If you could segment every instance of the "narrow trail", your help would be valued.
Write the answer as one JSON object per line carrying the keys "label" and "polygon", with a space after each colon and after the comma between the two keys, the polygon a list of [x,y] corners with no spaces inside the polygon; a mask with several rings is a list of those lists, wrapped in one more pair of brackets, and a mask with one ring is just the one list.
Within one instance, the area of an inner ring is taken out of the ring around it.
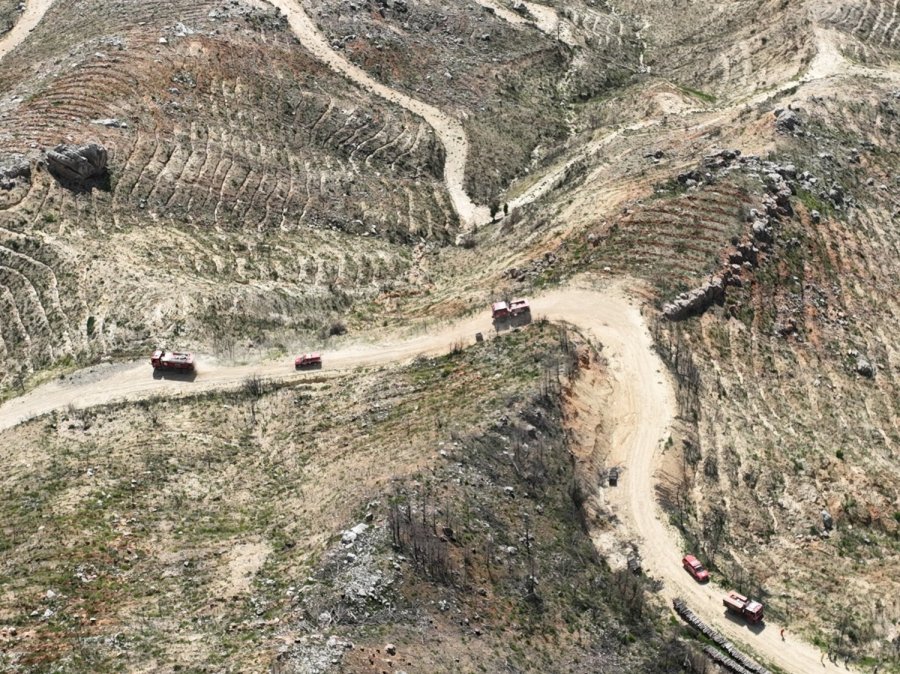
{"label": "narrow trail", "polygon": [[[724,616],[721,600],[726,588],[697,585],[680,567],[680,541],[653,498],[655,491],[654,471],[676,410],[674,390],[665,367],[654,350],[652,339],[640,311],[641,300],[631,299],[621,283],[600,290],[577,284],[549,292],[532,300],[533,316],[572,324],[588,337],[603,345],[603,353],[609,363],[612,390],[605,413],[613,428],[611,443],[624,458],[624,470],[617,490],[609,490],[611,504],[637,537],[645,569],[663,582],[662,595],[669,601],[676,596],[684,597],[693,610],[752,654],[791,673],[847,671],[821,662],[818,650],[788,634],[784,642],[778,637],[780,626],[769,622],[758,633]],[[148,361],[92,368],[42,386],[0,406],[0,430],[6,430],[30,419],[53,411],[148,399],[158,395],[173,396],[238,388],[253,374],[281,382],[336,375],[353,369],[407,362],[420,355],[438,355],[450,352],[456,343],[471,343],[476,332],[490,334],[491,320],[486,311],[426,334],[374,344],[352,344],[325,354],[324,369],[313,373],[294,373],[290,359],[235,366],[217,365],[201,357],[196,380],[155,379]]]}
{"label": "narrow trail", "polygon": [[468,143],[462,123],[450,115],[430,105],[392,89],[378,82],[364,71],[333,50],[323,34],[318,29],[299,3],[294,0],[268,0],[286,16],[291,30],[305,48],[321,61],[358,84],[364,89],[400,106],[425,120],[434,130],[445,150],[444,179],[456,212],[465,230],[490,221],[490,214],[487,206],[479,206],[472,201],[464,189],[465,172]]}
{"label": "narrow trail", "polygon": [[54,0],[28,0],[24,11],[12,29],[0,39],[0,60],[25,40],[31,31],[36,27],[52,4]]}
{"label": "narrow trail", "polygon": [[[747,98],[735,99],[724,105],[710,109],[698,108],[688,108],[672,115],[684,117],[695,114],[698,118],[697,123],[682,130],[683,133],[690,133],[722,122],[727,116],[737,114],[748,106],[753,107],[771,99],[780,97],[799,86],[838,77],[863,77],[900,82],[900,73],[887,68],[877,68],[862,66],[848,62],[840,53],[835,43],[833,32],[816,27],[816,55],[805,72],[798,78],[779,84],[775,88],[759,91]],[[605,135],[570,151],[568,159],[548,169],[538,179],[516,196],[506,200],[511,208],[524,206],[542,197],[560,184],[568,169],[580,160],[587,158],[624,134],[662,125],[664,118],[653,118],[618,127]],[[516,23],[525,20],[506,9],[506,13],[497,12],[500,17],[507,18],[507,14],[512,14]],[[490,6],[494,0],[478,0],[481,5]]]}
{"label": "narrow trail", "polygon": [[532,25],[548,36],[557,38],[562,42],[570,46],[577,46],[577,42],[572,35],[568,25],[560,21],[556,10],[551,7],[532,2],[522,1],[522,5],[529,11],[530,17],[516,12],[507,8],[495,0],[474,0],[481,6],[491,10],[499,17],[513,25]]}

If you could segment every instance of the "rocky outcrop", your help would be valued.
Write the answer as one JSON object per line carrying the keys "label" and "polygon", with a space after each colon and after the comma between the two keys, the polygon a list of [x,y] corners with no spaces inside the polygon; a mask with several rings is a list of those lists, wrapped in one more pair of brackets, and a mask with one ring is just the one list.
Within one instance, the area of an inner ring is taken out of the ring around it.
{"label": "rocky outcrop", "polygon": [[792,189],[781,172],[774,170],[765,175],[764,180],[768,193],[763,199],[767,214],[771,217],[776,217],[789,216],[793,215],[793,209],[791,203]]}
{"label": "rocky outcrop", "polygon": [[779,109],[774,111],[775,119],[775,125],[778,132],[785,134],[796,134],[802,125],[802,121],[800,117],[794,110],[788,109]]}
{"label": "rocky outcrop", "polygon": [[47,162],[50,172],[60,180],[77,185],[82,186],[95,179],[104,177],[107,173],[107,166],[108,154],[104,147],[94,142],[83,146],[61,145],[47,151]]}
{"label": "rocky outcrop", "polygon": [[716,276],[698,288],[680,295],[672,302],[663,306],[663,314],[668,320],[677,321],[693,316],[701,314],[713,304],[723,304],[725,296],[725,282],[723,278]]}
{"label": "rocky outcrop", "polygon": [[10,190],[22,183],[29,182],[31,177],[31,167],[29,161],[20,161],[6,167],[0,167],[0,189],[6,190]]}

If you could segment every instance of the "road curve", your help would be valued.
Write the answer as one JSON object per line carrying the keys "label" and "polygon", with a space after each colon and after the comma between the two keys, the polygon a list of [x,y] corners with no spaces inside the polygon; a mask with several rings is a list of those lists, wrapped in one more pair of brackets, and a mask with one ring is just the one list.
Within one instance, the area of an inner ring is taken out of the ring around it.
{"label": "road curve", "polygon": [[[675,395],[665,367],[657,355],[636,300],[630,299],[618,284],[602,290],[572,286],[549,292],[532,300],[533,316],[573,324],[586,336],[602,345],[613,386],[608,413],[612,429],[611,443],[626,457],[619,488],[624,500],[622,516],[636,534],[646,571],[664,582],[662,593],[667,602],[676,596],[682,596],[696,613],[756,657],[792,673],[846,671],[820,661],[821,652],[788,634],[781,642],[778,625],[769,622],[756,634],[743,624],[726,618],[720,601],[725,589],[712,584],[699,586],[680,567],[680,540],[653,499],[655,466],[675,413]],[[201,357],[195,381],[155,379],[147,361],[115,366],[99,366],[41,386],[0,406],[0,430],[9,429],[27,419],[71,406],[82,408],[120,401],[239,387],[251,374],[281,380],[302,379],[311,375],[294,373],[290,359],[237,366],[216,365]],[[470,344],[478,330],[490,335],[491,322],[484,312],[426,334],[374,344],[352,344],[325,354],[325,368],[318,375],[332,375],[359,367],[385,365],[407,361],[419,355],[436,355],[449,352],[457,343]]]}
{"label": "road curve", "polygon": [[470,198],[464,188],[465,170],[468,147],[467,139],[462,123],[450,115],[432,106],[383,85],[341,55],[335,52],[297,0],[267,0],[286,16],[291,29],[302,45],[318,59],[356,83],[366,90],[402,107],[425,120],[434,130],[445,150],[444,180],[458,216],[465,229],[488,222],[491,218],[487,207],[476,205]]}
{"label": "road curve", "polygon": [[0,60],[23,42],[30,32],[36,27],[52,4],[54,0],[28,0],[24,11],[11,30],[0,39]]}

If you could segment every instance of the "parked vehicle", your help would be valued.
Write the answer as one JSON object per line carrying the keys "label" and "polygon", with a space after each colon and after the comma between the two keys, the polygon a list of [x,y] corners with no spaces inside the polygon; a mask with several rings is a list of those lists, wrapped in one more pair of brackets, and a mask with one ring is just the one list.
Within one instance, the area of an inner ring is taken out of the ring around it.
{"label": "parked vehicle", "polygon": [[610,486],[617,486],[619,475],[619,469],[616,467],[611,467],[608,472],[608,482]]}
{"label": "parked vehicle", "polygon": [[695,580],[699,582],[705,582],[709,580],[709,573],[701,563],[695,556],[689,554],[684,556],[682,562],[684,567]]}
{"label": "parked vehicle", "polygon": [[723,599],[723,604],[729,612],[742,616],[750,623],[757,623],[763,620],[763,606],[760,602],[752,600],[734,591],[730,591],[727,596]]}
{"label": "parked vehicle", "polygon": [[308,352],[310,353],[305,353],[299,356],[295,359],[295,369],[311,369],[321,367],[322,363],[322,358],[320,353],[316,352]]}
{"label": "parked vehicle", "polygon": [[510,316],[510,309],[508,304],[505,300],[492,303],[491,307],[493,320],[501,320]]}
{"label": "parked vehicle", "polygon": [[531,312],[528,300],[524,298],[518,298],[510,301],[504,300],[494,302],[491,306],[492,319],[496,325],[500,325],[514,327],[524,325],[531,322]]}
{"label": "parked vehicle", "polygon": [[521,298],[512,300],[509,305],[509,314],[512,316],[518,316],[526,314],[530,314],[530,307],[527,299]]}
{"label": "parked vehicle", "polygon": [[154,369],[158,371],[172,371],[191,372],[195,371],[195,367],[193,354],[184,352],[172,352],[162,349],[158,349],[153,352],[150,362]]}

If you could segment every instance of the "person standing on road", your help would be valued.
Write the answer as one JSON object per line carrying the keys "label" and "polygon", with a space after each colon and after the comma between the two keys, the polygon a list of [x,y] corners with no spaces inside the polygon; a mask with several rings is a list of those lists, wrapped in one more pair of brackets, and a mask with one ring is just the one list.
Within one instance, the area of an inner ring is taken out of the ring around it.
{"label": "person standing on road", "polygon": [[783,628],[781,628],[780,633],[781,640],[784,641],[784,635],[785,629]]}

